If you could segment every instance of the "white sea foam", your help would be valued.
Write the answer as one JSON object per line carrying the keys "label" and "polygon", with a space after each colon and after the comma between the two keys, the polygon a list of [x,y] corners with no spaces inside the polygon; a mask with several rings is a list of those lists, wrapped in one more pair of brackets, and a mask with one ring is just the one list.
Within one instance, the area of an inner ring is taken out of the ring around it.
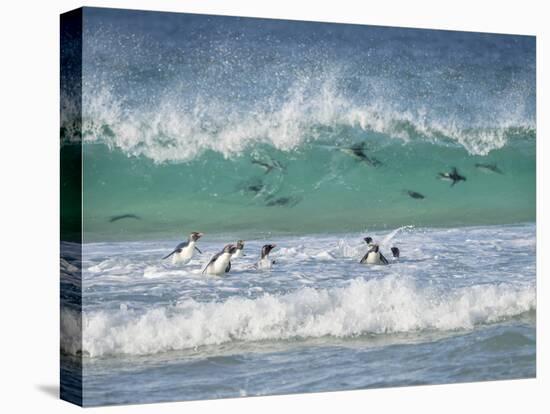
{"label": "white sea foam", "polygon": [[[278,295],[266,294],[257,298],[233,297],[221,302],[199,302],[192,299],[185,299],[176,305],[159,307],[140,312],[129,309],[94,311],[83,313],[83,352],[92,357],[116,354],[141,355],[237,341],[283,340],[292,338],[349,337],[367,334],[381,334],[435,330],[443,331],[471,329],[477,325],[493,323],[536,309],[535,287],[531,286],[516,286],[505,284],[489,284],[464,287],[442,292],[432,288],[418,287],[412,279],[395,276],[369,280],[354,279],[346,287],[321,289],[301,288],[291,293]],[[78,319],[65,317],[62,326],[62,346],[65,351],[75,353],[79,344],[70,339],[78,338]]]}
{"label": "white sea foam", "polygon": [[327,81],[313,96],[300,85],[292,87],[282,103],[269,105],[251,112],[228,109],[227,104],[213,100],[208,102],[195,98],[191,107],[185,109],[168,98],[153,109],[128,110],[124,102],[116,98],[106,89],[95,90],[84,94],[83,111],[83,138],[88,143],[102,142],[113,148],[118,148],[130,156],[145,156],[158,163],[190,161],[210,149],[228,158],[240,155],[257,145],[265,144],[282,151],[291,151],[313,140],[323,139],[317,127],[353,127],[364,131],[385,134],[398,142],[422,139],[435,143],[461,145],[471,154],[485,155],[506,145],[508,128],[515,127],[534,129],[532,125],[516,119],[499,120],[497,127],[485,128],[465,127],[453,119],[443,120],[430,118],[425,110],[409,111],[397,110],[382,102],[363,104],[354,103],[340,94],[331,81]]}
{"label": "white sea foam", "polygon": [[60,314],[60,346],[63,351],[70,354],[75,355],[82,350],[82,319],[80,313],[66,308],[62,308]]}

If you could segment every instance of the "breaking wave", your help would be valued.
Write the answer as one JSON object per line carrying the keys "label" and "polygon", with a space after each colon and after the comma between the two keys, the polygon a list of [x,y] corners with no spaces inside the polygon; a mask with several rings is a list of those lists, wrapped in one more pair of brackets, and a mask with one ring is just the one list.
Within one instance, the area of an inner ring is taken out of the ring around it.
{"label": "breaking wave", "polygon": [[241,155],[263,145],[282,151],[293,151],[313,143],[329,143],[333,145],[350,145],[356,142],[371,139],[373,135],[383,135],[387,145],[393,143],[426,142],[439,145],[464,148],[470,155],[486,155],[511,143],[524,140],[535,140],[535,125],[531,122],[520,119],[509,114],[496,125],[464,125],[453,118],[444,120],[435,118],[427,109],[400,111],[382,103],[358,105],[340,94],[329,82],[313,95],[298,87],[292,90],[283,102],[252,111],[228,110],[225,102],[206,102],[196,98],[192,107],[184,108],[171,101],[165,101],[153,109],[137,112],[129,110],[106,90],[84,97],[83,138],[85,143],[103,143],[111,148],[120,150],[129,156],[149,158],[157,163],[190,161],[209,151],[220,152],[226,159]]}
{"label": "breaking wave", "polygon": [[[356,231],[359,216],[372,226],[429,225],[470,225],[526,222],[534,220],[536,119],[535,41],[530,37],[355,26],[335,26],[330,24],[212,17],[201,23],[188,15],[163,16],[165,23],[151,27],[137,24],[123,13],[90,18],[83,37],[81,95],[62,87],[62,156],[71,165],[71,152],[79,156],[78,144],[83,140],[83,158],[86,199],[85,222],[93,239],[133,237],[137,234],[164,237],[187,225],[210,232],[254,230],[292,232]],[[435,179],[455,167],[468,180],[451,188]],[[110,216],[136,216],[140,220],[109,222]]]}
{"label": "breaking wave", "polygon": [[[322,289],[305,288],[286,294],[264,296],[254,299],[235,297],[222,302],[198,302],[189,298],[173,306],[150,309],[144,312],[136,312],[123,306],[117,311],[94,311],[83,314],[83,354],[92,357],[123,354],[144,355],[240,341],[287,340],[326,337],[345,338],[371,334],[386,334],[431,331],[469,330],[479,325],[501,322],[536,309],[536,295],[534,286],[515,286],[506,284],[480,285],[454,289],[445,293],[431,288],[417,286],[412,279],[391,276],[383,279],[364,280],[355,278],[347,287]],[[66,322],[62,327],[63,349],[70,353],[78,352],[78,342],[69,338],[79,338],[79,327],[74,318],[63,318]]]}

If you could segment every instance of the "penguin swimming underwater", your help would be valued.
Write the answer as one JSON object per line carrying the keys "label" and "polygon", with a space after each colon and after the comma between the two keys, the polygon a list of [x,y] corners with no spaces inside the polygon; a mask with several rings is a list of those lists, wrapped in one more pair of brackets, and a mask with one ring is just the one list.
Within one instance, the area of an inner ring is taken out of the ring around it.
{"label": "penguin swimming underwater", "polygon": [[172,256],[172,264],[185,264],[189,262],[193,256],[195,250],[202,254],[202,252],[196,246],[196,242],[205,234],[198,232],[192,232],[189,236],[188,240],[177,245],[175,249],[169,254],[162,258],[162,261]]}
{"label": "penguin swimming underwater", "polygon": [[478,169],[484,172],[494,173],[499,174],[504,174],[498,167],[496,164],[488,164],[476,163],[475,166]]}
{"label": "penguin swimming underwater", "polygon": [[265,206],[272,207],[276,206],[283,207],[281,206],[288,207],[293,207],[299,203],[302,199],[301,197],[295,196],[285,196],[281,197],[273,198],[273,196],[269,196],[265,198],[266,202]]}
{"label": "penguin swimming underwater", "polygon": [[120,215],[112,216],[109,218],[109,222],[112,223],[116,222],[120,220],[126,219],[130,219],[141,220],[141,217],[138,216],[134,214],[122,214]]}
{"label": "penguin swimming underwater", "polygon": [[344,148],[338,148],[342,152],[352,156],[358,160],[365,163],[370,166],[375,167],[382,165],[382,162],[373,157],[368,156],[365,151],[365,143],[360,143],[350,147]]}
{"label": "penguin swimming underwater", "polygon": [[450,173],[440,173],[438,174],[438,178],[442,180],[452,181],[451,186],[454,186],[457,182],[462,181],[466,181],[466,177],[463,176],[459,174],[455,166],[452,170]]}
{"label": "penguin swimming underwater", "polygon": [[380,265],[382,264],[387,265],[389,262],[382,254],[379,250],[379,246],[375,243],[367,252],[359,262],[361,264],[373,264]]}
{"label": "penguin swimming underwater", "polygon": [[265,170],[265,174],[268,174],[274,170],[278,170],[282,172],[284,171],[284,167],[281,163],[276,160],[269,158],[268,161],[263,161],[259,159],[255,158],[254,157],[251,161],[252,164],[257,165]]}
{"label": "penguin swimming underwater", "polygon": [[424,195],[418,192],[410,190],[404,190],[405,194],[414,199],[415,199],[419,200],[427,198]]}
{"label": "penguin swimming underwater", "polygon": [[244,248],[244,241],[242,240],[238,240],[236,244],[236,250],[234,254],[232,255],[231,259],[239,258],[240,257],[244,256],[243,250]]}
{"label": "penguin swimming underwater", "polygon": [[267,244],[262,247],[261,252],[261,257],[260,259],[255,265],[256,268],[264,270],[268,270],[272,268],[273,264],[275,264],[275,261],[269,258],[269,253],[277,246],[274,244]]}
{"label": "penguin swimming underwater", "polygon": [[237,248],[232,244],[227,244],[222,251],[216,254],[211,258],[209,262],[202,271],[203,275],[205,272],[210,275],[221,275],[228,272],[231,268],[231,259]]}

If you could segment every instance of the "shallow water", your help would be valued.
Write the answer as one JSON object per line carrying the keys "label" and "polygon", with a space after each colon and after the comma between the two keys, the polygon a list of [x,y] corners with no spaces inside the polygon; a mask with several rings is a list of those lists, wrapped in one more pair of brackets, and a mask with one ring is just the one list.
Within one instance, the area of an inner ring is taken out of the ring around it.
{"label": "shallow water", "polygon": [[[159,260],[176,241],[86,244],[83,257],[83,290],[85,297],[83,322],[84,386],[84,405],[228,397],[423,384],[529,377],[535,376],[535,225],[517,225],[445,229],[405,228],[396,231],[370,233],[390,258],[389,246],[398,245],[403,255],[386,266],[365,266],[357,263],[366,248],[360,234],[292,237],[270,240],[278,244],[272,255],[277,262],[272,271],[262,272],[252,269],[264,240],[246,241],[244,258],[234,260],[231,272],[223,277],[201,276],[201,268],[209,256],[230,240],[208,240],[207,236],[198,243],[204,255],[197,255],[189,265],[180,267]],[[68,325],[63,334],[68,338],[75,334]],[[68,341],[66,353],[77,354]]]}

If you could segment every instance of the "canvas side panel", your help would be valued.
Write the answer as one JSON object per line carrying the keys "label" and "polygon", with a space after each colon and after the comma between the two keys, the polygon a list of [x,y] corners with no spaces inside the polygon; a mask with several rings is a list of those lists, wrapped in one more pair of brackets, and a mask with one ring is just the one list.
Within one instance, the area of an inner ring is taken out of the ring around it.
{"label": "canvas side panel", "polygon": [[82,8],[61,15],[60,24],[60,256],[60,398],[78,405],[82,405],[83,392],[82,369],[82,237],[82,133],[81,129],[82,123]]}

